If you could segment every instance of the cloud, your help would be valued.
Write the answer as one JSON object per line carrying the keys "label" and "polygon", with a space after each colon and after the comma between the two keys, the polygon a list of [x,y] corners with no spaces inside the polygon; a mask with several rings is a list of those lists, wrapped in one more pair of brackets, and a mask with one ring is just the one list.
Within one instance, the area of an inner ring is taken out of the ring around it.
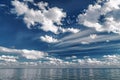
{"label": "cloud", "polygon": [[19,50],[21,49],[12,49],[4,47],[0,47],[0,52],[12,54],[17,54],[22,56],[26,58],[27,59],[39,59],[45,57],[43,56],[47,56],[47,53],[35,50],[31,50],[23,49]]}
{"label": "cloud", "polygon": [[84,26],[96,29],[96,31],[103,32],[105,31],[110,32],[116,33],[120,34],[120,13],[119,15],[120,11],[120,5],[119,7],[120,3],[120,0],[115,0],[117,1],[111,0],[98,0],[97,3],[96,3],[92,5],[92,4],[88,6],[88,10],[87,8],[83,14],[79,14],[78,19],[78,23],[84,25]]}
{"label": "cloud", "polygon": [[1,61],[12,62],[17,62],[18,57],[14,56],[7,56],[9,55],[5,56],[7,55],[2,55],[1,57],[0,55],[0,59]]}
{"label": "cloud", "polygon": [[66,36],[61,39],[61,41],[65,41],[72,40],[79,38],[82,38],[89,35],[90,34],[95,34],[97,32],[91,29],[85,29],[87,30],[82,30],[75,34],[73,34]]}
{"label": "cloud", "polygon": [[6,5],[4,4],[0,4],[0,7],[6,7]]}
{"label": "cloud", "polygon": [[36,4],[37,3],[32,2],[33,5],[39,8],[38,10],[34,10],[33,8],[29,8],[29,7],[26,3],[18,1],[19,0],[15,0],[11,2],[13,3],[12,4],[14,7],[11,12],[17,14],[17,16],[22,16],[23,14],[24,18],[23,19],[25,23],[26,23],[28,28],[34,27],[39,24],[40,25],[42,26],[38,26],[38,28],[43,30],[47,32],[48,31],[50,31],[56,34],[58,33],[58,27],[61,25],[63,24],[61,22],[64,17],[66,17],[66,13],[62,11],[64,10],[57,7],[48,8],[50,7],[48,7],[48,3],[44,2],[40,2]]}
{"label": "cloud", "polygon": [[[46,2],[42,2],[42,1],[38,3],[34,3],[34,1],[29,0],[24,0],[24,2],[21,2],[17,0],[13,0],[15,1],[12,1],[12,5],[15,7],[10,11],[13,13],[17,14],[17,16],[22,16],[22,15],[24,16],[23,19],[29,29],[36,27],[38,27],[38,29],[42,29],[42,30],[47,32],[50,31],[56,34],[69,32],[73,33],[77,33],[81,30],[78,29],[72,28],[63,28],[61,27],[62,23],[62,20],[67,16],[65,12],[64,13],[63,9],[56,7],[49,8],[48,3]],[[24,3],[27,1],[28,3],[29,1],[35,6],[39,8],[40,9],[34,10],[33,8],[29,8],[29,7],[26,3]],[[37,25],[39,26],[36,26]]]}
{"label": "cloud", "polygon": [[[101,68],[108,67],[106,68],[111,67],[115,67],[119,66],[120,62],[120,56],[119,54],[116,54],[112,55],[104,55],[99,58],[97,56],[97,58],[95,57],[93,58],[89,56],[85,56],[82,58],[78,58],[78,57],[74,55],[67,57],[62,58],[62,59],[54,57],[52,57],[48,56],[44,57],[44,61],[40,60],[39,60],[35,62],[25,62],[27,61],[21,62],[17,61],[18,58],[19,60],[19,56],[3,55],[0,56],[0,61],[5,61],[4,63],[0,63],[1,66],[4,67],[12,67],[17,68],[24,67],[24,68],[29,66],[30,67],[39,68],[37,67],[46,68],[66,68],[73,67],[71,68],[75,67],[80,68],[84,67],[85,69],[85,67],[88,68],[92,67],[93,68]],[[34,52],[35,52],[34,55],[37,52],[37,56],[36,56],[32,57],[28,56],[31,55],[28,53],[31,52],[29,53],[33,52],[29,50],[25,50],[11,49],[3,47],[0,47],[0,52],[3,52],[11,54],[16,53],[14,54],[19,54],[23,55],[24,54],[28,54],[30,55],[25,56],[24,57],[28,59],[38,59],[40,58],[36,57],[40,55],[39,54],[37,51],[32,51]],[[10,63],[11,62],[13,63]],[[97,66],[94,66],[95,65]]]}
{"label": "cloud", "polygon": [[97,34],[90,34],[90,37],[91,39],[95,39],[97,36]]}
{"label": "cloud", "polygon": [[24,0],[22,1],[30,2],[34,2],[34,0]]}
{"label": "cloud", "polygon": [[28,6],[24,3],[17,1],[19,0],[14,0],[13,2],[12,0],[12,5],[16,8],[12,9],[12,13],[13,12],[17,14],[17,16],[24,15],[28,10]]}
{"label": "cloud", "polygon": [[47,60],[49,61],[40,64],[39,66],[43,67],[40,65],[47,65],[47,67],[52,68],[52,67],[57,68],[67,68],[72,67],[73,68],[74,67],[81,68],[85,67],[83,68],[92,68],[90,67],[95,68],[103,68],[107,67],[105,68],[111,67],[111,68],[119,66],[120,60],[120,55],[116,55],[118,54],[114,55],[104,55],[100,58],[93,58],[89,56],[85,56],[81,59],[76,57],[77,56],[65,57],[64,60],[62,59],[51,57],[46,57],[46,61]]}
{"label": "cloud", "polygon": [[72,33],[76,33],[80,32],[80,29],[72,28],[65,28],[59,27],[59,29],[61,32],[62,33],[71,32]]}
{"label": "cloud", "polygon": [[[91,44],[98,43],[97,47],[98,46],[100,42],[101,43],[107,42],[109,46],[109,42],[112,42],[120,40],[120,36],[117,34],[108,34],[104,35],[106,34],[101,34],[97,35],[97,33],[95,34],[94,32],[90,32],[85,30],[85,31],[80,32],[69,36],[67,36],[62,39],[61,38],[59,43],[54,45],[54,47],[57,47],[65,49],[65,47],[70,47],[74,45],[79,45],[81,47],[83,46],[80,44],[89,45],[87,44],[91,45],[87,47],[94,46]],[[80,34],[81,32],[81,36]],[[89,33],[86,33],[87,32]]]}
{"label": "cloud", "polygon": [[52,43],[56,43],[60,41],[56,39],[51,36],[45,35],[46,36],[41,36],[40,38],[43,42]]}
{"label": "cloud", "polygon": [[[61,41],[57,39],[52,37],[53,36],[44,35],[46,36],[40,36],[41,41],[49,43],[56,43]],[[70,28],[65,28],[59,27],[59,29],[61,32],[62,33],[69,32],[73,33],[77,33],[81,30],[78,29]]]}
{"label": "cloud", "polygon": [[[14,7],[14,8],[11,9],[11,12],[15,14],[19,17],[20,16],[24,17],[23,18],[24,23],[27,25],[28,29],[34,29],[32,28],[41,29],[46,32],[50,31],[55,34],[59,36],[59,34],[68,32],[76,34],[75,33],[81,32],[80,31],[80,29],[74,28],[70,27],[72,28],[67,27],[69,28],[64,28],[62,27],[62,23],[63,19],[67,16],[65,12],[64,13],[63,9],[56,7],[52,7],[50,8],[48,3],[46,2],[41,1],[41,2],[36,3],[35,4],[33,0],[25,0],[22,2],[21,2],[18,0],[13,0],[15,1],[11,1],[11,2]],[[41,41],[43,41],[49,43],[54,43],[59,42],[59,40],[54,38],[51,36],[46,35],[44,36],[40,36]],[[27,2],[31,2],[32,5],[38,8],[35,8],[37,9],[31,8],[29,7],[27,3]]]}

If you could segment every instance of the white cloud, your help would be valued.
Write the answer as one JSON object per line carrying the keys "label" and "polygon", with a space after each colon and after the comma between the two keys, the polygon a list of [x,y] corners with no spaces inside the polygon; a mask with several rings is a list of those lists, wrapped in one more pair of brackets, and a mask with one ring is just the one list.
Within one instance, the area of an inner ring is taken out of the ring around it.
{"label": "white cloud", "polygon": [[[56,43],[54,47],[60,47],[64,49],[65,47],[69,47],[76,44],[76,45],[83,44],[91,44],[102,42],[111,42],[109,41],[113,42],[111,41],[116,41],[120,40],[120,38],[119,34],[112,34],[108,35],[110,34],[104,34],[106,35],[100,34],[98,35],[93,32],[91,32],[84,30],[86,31],[82,31],[76,34],[71,35],[63,38],[64,39],[60,39],[60,41],[57,45]],[[92,45],[91,46],[87,46],[90,47],[94,45]],[[110,45],[109,43],[108,45]],[[106,44],[105,46],[107,46]],[[86,46],[85,48],[87,48]]]}
{"label": "white cloud", "polygon": [[[66,17],[66,13],[63,10],[63,9],[56,7],[49,8],[48,3],[46,2],[42,2],[42,1],[38,3],[34,3],[34,1],[32,2],[31,0],[31,3],[35,6],[39,8],[38,10],[34,10],[33,8],[29,8],[27,4],[25,2],[21,2],[17,0],[13,0],[15,1],[12,1],[12,5],[15,7],[10,11],[13,13],[17,14],[17,16],[19,16],[23,15],[24,17],[23,19],[29,29],[31,29],[32,26],[33,28],[38,24],[42,26],[36,26],[40,29],[43,29],[41,30],[48,32],[46,31],[50,31],[56,34],[68,32],[75,33],[77,33],[81,30],[74,28],[63,28],[61,27],[62,23],[61,21]],[[30,0],[26,0],[24,1],[28,1]]]}
{"label": "white cloud", "polygon": [[20,2],[18,0],[12,1],[12,5],[16,7],[13,9],[12,8],[12,13],[14,11],[18,16],[23,15],[28,11],[28,6],[24,3]]}
{"label": "white cloud", "polygon": [[55,65],[59,64],[63,64],[61,63],[65,62],[61,59],[53,57],[48,57],[45,59],[49,60],[48,63],[51,64],[57,64]]}
{"label": "white cloud", "polygon": [[[0,60],[6,61],[4,63],[0,63],[0,66],[3,67],[7,67],[22,68],[20,67],[28,68],[28,66],[32,68],[40,68],[38,67],[45,68],[75,68],[73,67],[78,68],[119,68],[120,64],[120,55],[116,55],[118,54],[114,55],[104,55],[99,58],[93,58],[89,56],[85,56],[82,58],[77,58],[76,56],[66,57],[63,59],[52,57],[46,57],[45,60],[47,61],[40,62],[42,61],[32,62],[16,62],[17,57],[11,56],[6,56],[4,55],[0,56]],[[9,63],[9,62],[13,62],[14,63]]]}
{"label": "white cloud", "polygon": [[1,57],[0,55],[0,60],[8,62],[17,62],[18,57],[14,56],[10,56],[2,55]]}
{"label": "white cloud", "polygon": [[61,32],[62,33],[69,32],[73,33],[77,33],[80,32],[80,29],[72,28],[65,28],[59,27],[59,29]]}
{"label": "white cloud", "polygon": [[24,49],[23,50],[19,50],[19,54],[20,52],[24,58],[25,57],[28,59],[39,59],[45,57],[43,56],[47,56],[47,53],[39,51],[34,50],[30,50]]}
{"label": "white cloud", "polygon": [[88,27],[95,28],[96,30],[101,32],[102,31],[106,31],[120,34],[120,13],[119,15],[120,11],[120,5],[119,7],[120,3],[120,0],[107,0],[109,1],[102,0],[98,0],[98,2],[93,5],[92,4],[90,5],[89,6],[87,10],[85,10],[85,13],[81,14],[78,16],[78,20],[79,24],[83,24],[83,25]]}
{"label": "white cloud", "polygon": [[51,36],[45,35],[46,36],[41,36],[40,39],[45,42],[50,43],[55,43],[60,41],[56,39]]}
{"label": "white cloud", "polygon": [[[59,59],[60,58],[56,58],[52,57],[54,58],[47,57],[46,59],[50,61],[44,63],[47,63],[49,66],[54,65],[54,67],[60,67],[58,68],[63,67],[67,67],[67,68],[71,66],[74,67],[81,68],[79,67],[83,68],[82,67],[86,68],[84,67],[88,68],[92,67],[93,68],[98,68],[102,67],[100,68],[108,67],[106,68],[111,67],[115,67],[119,66],[120,60],[120,55],[104,55],[100,58],[92,58],[89,56],[84,56],[83,59],[78,59],[76,56],[72,57],[66,57],[65,60]],[[70,60],[72,61],[69,61]]]}
{"label": "white cloud", "polygon": [[4,48],[6,47],[0,47],[0,52],[2,52],[12,54],[17,54],[22,56],[26,58],[27,59],[39,59],[45,57],[43,56],[47,56],[47,53],[35,50],[31,50],[23,49],[22,50],[16,49]]}
{"label": "white cloud", "polygon": [[40,9],[44,10],[48,5],[48,3],[46,2],[39,2],[38,4],[34,4],[37,5]]}
{"label": "white cloud", "polygon": [[90,38],[93,39],[94,39],[98,36],[95,34],[90,34]]}
{"label": "white cloud", "polygon": [[[19,16],[24,15],[24,19],[23,19],[25,23],[26,23],[28,28],[31,28],[31,26],[36,26],[34,25],[39,24],[42,26],[39,26],[39,28],[47,32],[48,31],[50,31],[57,34],[58,33],[58,29],[59,25],[63,25],[62,24],[61,22],[64,17],[66,17],[66,13],[62,11],[64,10],[56,7],[49,8],[48,5],[48,3],[40,2],[37,4],[36,4],[33,2],[34,5],[40,8],[38,10],[30,9],[26,3],[18,1],[19,0],[15,0],[13,1],[12,2],[13,7],[14,5],[14,9],[12,9],[12,13],[16,13],[18,17]],[[55,25],[56,24],[58,25]]]}

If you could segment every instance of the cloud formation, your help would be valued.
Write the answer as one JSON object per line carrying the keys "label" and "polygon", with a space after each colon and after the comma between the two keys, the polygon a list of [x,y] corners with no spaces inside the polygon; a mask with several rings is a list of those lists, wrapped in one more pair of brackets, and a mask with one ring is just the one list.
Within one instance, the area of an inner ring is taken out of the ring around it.
{"label": "cloud formation", "polygon": [[51,36],[45,35],[46,36],[41,36],[40,38],[43,42],[52,43],[56,43],[60,41],[56,39]]}
{"label": "cloud formation", "polygon": [[23,50],[17,49],[12,49],[4,47],[0,47],[0,52],[12,54],[15,54],[20,55],[26,58],[27,59],[39,59],[45,57],[43,56],[47,56],[47,53],[39,51],[33,50],[21,49]]}
{"label": "cloud formation", "polygon": [[120,34],[120,13],[119,15],[120,11],[120,5],[119,7],[120,3],[120,0],[114,0],[116,1],[112,0],[98,0],[97,3],[89,5],[88,7],[83,14],[79,14],[78,19],[78,23],[84,25],[84,26],[96,29],[96,31],[103,32],[105,31],[110,32],[116,33]]}
{"label": "cloud formation", "polygon": [[[120,55],[105,55],[100,58],[93,58],[89,56],[85,56],[81,59],[80,59],[76,56],[65,57],[64,60],[59,58],[51,57],[46,57],[45,60],[47,61],[43,62],[40,61],[36,62],[20,62],[8,63],[8,61],[0,64],[0,66],[5,67],[9,67],[20,68],[24,67],[25,68],[31,67],[32,68],[120,68],[119,65],[120,67]],[[7,58],[7,56],[3,56],[1,57]]]}
{"label": "cloud formation", "polygon": [[76,33],[80,32],[80,29],[74,28],[65,28],[59,27],[59,29],[61,32],[62,33],[70,32],[75,34]]}
{"label": "cloud formation", "polygon": [[[98,45],[101,45],[98,43],[106,43],[107,44],[107,42],[109,46],[110,45],[109,42],[111,43],[112,42],[120,40],[120,38],[119,34],[101,34],[97,32],[95,32],[90,29],[88,30],[81,31],[78,33],[74,34],[67,36],[66,36],[59,40],[61,41],[59,43],[54,45],[54,47],[64,48],[63,49],[64,51],[64,49],[69,47],[69,48],[73,46],[74,45],[76,45],[76,47],[80,47],[76,49],[78,49],[81,47],[83,47],[81,44],[86,45],[88,45],[88,48],[92,47],[94,43],[95,45],[97,42],[96,49]],[[84,47],[85,48],[87,49],[87,47]],[[106,46],[107,46],[107,45],[103,45]]]}
{"label": "cloud formation", "polygon": [[48,3],[44,2],[40,2],[36,4],[37,3],[32,2],[34,6],[38,7],[40,9],[36,10],[35,10],[32,8],[33,9],[29,8],[29,7],[26,3],[18,1],[19,0],[16,0],[12,1],[12,3],[13,7],[14,5],[14,9],[12,9],[12,13],[18,14],[16,15],[18,16],[22,16],[23,14],[24,18],[23,19],[25,23],[26,23],[28,28],[35,27],[37,24],[42,25],[37,27],[47,32],[48,31],[50,31],[56,34],[58,33],[58,27],[61,25],[63,24],[61,22],[64,17],[66,17],[66,13],[62,11],[64,10],[57,7],[48,8],[50,7],[48,7]]}
{"label": "cloud formation", "polygon": [[[52,7],[50,8],[47,2],[41,2],[43,1],[36,3],[32,0],[25,0],[22,2],[18,0],[13,0],[15,1],[11,1],[11,2],[14,7],[14,8],[11,9],[11,12],[15,14],[19,17],[22,16],[24,23],[27,25],[28,29],[34,29],[32,28],[40,29],[46,32],[50,32],[49,31],[57,35],[58,37],[59,35],[59,34],[68,32],[71,33],[75,33],[73,34],[80,32],[80,29],[74,28],[73,27],[69,28],[70,27],[66,28],[62,27],[63,24],[62,23],[63,19],[66,18],[67,14],[66,16],[66,12],[63,11],[63,9],[56,7]],[[40,39],[45,42],[50,43],[55,43],[59,41],[59,40],[52,38],[52,34],[51,37],[47,36],[41,36]],[[30,2],[33,6],[37,7],[36,9],[32,8],[29,7],[27,2]],[[49,41],[48,39],[49,37]]]}
{"label": "cloud formation", "polygon": [[[59,40],[51,35],[52,36],[47,35],[41,36],[39,37],[41,41],[48,43],[59,43],[54,45],[56,47],[52,46],[56,49],[52,51],[55,52],[70,51],[79,50],[86,50],[102,48],[113,47],[118,46],[120,45],[112,44],[113,45],[109,44],[104,46],[100,44],[99,46],[97,45],[89,45],[103,42],[105,43],[111,41],[116,41],[120,39],[120,36],[118,35],[99,34],[99,32],[103,32],[105,31],[109,32],[118,33],[119,35],[120,31],[119,27],[120,25],[120,20],[119,16],[120,8],[119,6],[120,2],[119,0],[113,1],[115,0],[108,0],[110,1],[103,0],[99,0],[93,5],[89,5],[88,9],[82,14],[81,13],[78,17],[78,21],[80,25],[81,24],[89,28],[90,29],[89,30],[80,31],[80,29],[70,28],[69,27],[65,28],[62,27],[62,20],[67,16],[63,9],[56,7],[49,7],[48,3],[46,2],[42,2],[36,3],[35,4],[33,0],[23,0],[23,2],[22,2],[18,0],[15,0],[11,2],[14,7],[11,11],[11,12],[16,14],[19,18],[19,16],[23,18],[23,20],[29,29],[35,28],[40,29],[41,29],[46,32],[50,31],[56,35],[60,36],[59,35],[60,33],[64,33],[68,32],[73,33],[77,33],[75,34],[65,36]],[[0,47],[0,52],[8,53],[13,54],[17,54],[27,59],[30,59],[37,60],[45,58],[43,59],[47,62],[44,62],[48,64],[53,64],[57,65],[60,64],[67,65],[75,63],[78,63],[79,65],[84,64],[106,64],[108,59],[111,60],[111,58],[115,60],[118,59],[116,55],[111,57],[112,56],[103,56],[104,60],[105,61],[100,61],[99,59],[95,58],[96,59],[90,58],[80,59],[76,58],[78,57],[66,58],[71,60],[66,60],[53,57],[45,57],[49,55],[48,54],[44,52],[35,50],[19,49],[13,49],[2,47]],[[17,60],[18,59],[10,56],[2,56],[1,55],[0,60],[8,61],[12,61],[13,62]],[[36,9],[30,7],[27,2],[33,3],[32,4],[32,6],[37,7]],[[40,60],[40,61],[42,65],[42,60]],[[92,29],[91,30],[90,28],[94,28]]]}
{"label": "cloud formation", "polygon": [[17,62],[18,57],[14,56],[3,55],[1,56],[0,57],[0,61],[13,62]]}

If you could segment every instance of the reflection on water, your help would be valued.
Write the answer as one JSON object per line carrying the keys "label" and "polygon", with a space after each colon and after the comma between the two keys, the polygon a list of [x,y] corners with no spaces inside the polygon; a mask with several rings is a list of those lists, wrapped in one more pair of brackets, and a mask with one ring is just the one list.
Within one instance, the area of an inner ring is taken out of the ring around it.
{"label": "reflection on water", "polygon": [[119,80],[120,78],[120,69],[0,69],[0,80]]}

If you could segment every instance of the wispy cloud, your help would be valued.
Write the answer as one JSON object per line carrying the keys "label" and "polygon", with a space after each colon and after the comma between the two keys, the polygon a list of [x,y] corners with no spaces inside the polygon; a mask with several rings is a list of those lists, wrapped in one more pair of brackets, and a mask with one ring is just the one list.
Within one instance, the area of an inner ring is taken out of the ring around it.
{"label": "wispy cloud", "polygon": [[55,45],[56,47],[60,46],[58,47],[67,47],[77,44],[85,44],[82,42],[88,43],[86,44],[98,43],[102,42],[106,42],[110,41],[108,42],[113,41],[120,40],[120,36],[118,35],[112,34],[104,35],[100,34],[96,36],[98,37],[93,38],[95,39],[91,38],[91,35],[93,35],[93,34],[89,34],[83,37],[78,37],[78,35],[76,39],[74,36],[74,39],[71,39],[71,38],[65,41],[62,41]]}
{"label": "wispy cloud", "polygon": [[[70,46],[69,44],[69,46],[65,46],[64,48],[64,46],[60,47],[56,46],[58,47],[54,47],[58,49],[49,50],[48,53],[57,53],[55,54],[62,53],[66,53],[67,51],[68,54],[76,54],[74,55],[78,54],[81,55],[79,54],[90,53],[91,55],[91,50],[93,54],[94,53],[98,54],[96,53],[102,51],[102,53],[106,51],[107,53],[111,53],[109,52],[110,50],[114,52],[115,51],[119,50],[119,48],[120,44],[118,43],[110,44],[112,43],[101,44],[103,43],[95,45],[84,44],[82,45],[78,44],[74,46]],[[93,51],[96,50],[98,51]],[[84,46],[85,45],[87,46]],[[72,53],[71,52],[72,50]]]}
{"label": "wispy cloud", "polygon": [[24,0],[22,1],[30,2],[34,2],[34,0]]}
{"label": "wispy cloud", "polygon": [[0,7],[6,7],[6,4],[0,4]]}
{"label": "wispy cloud", "polygon": [[91,29],[86,29],[88,30],[82,30],[76,33],[77,34],[72,34],[64,37],[60,40],[62,41],[65,42],[63,41],[74,40],[75,39],[84,37],[89,35],[90,34],[95,34],[97,32]]}

